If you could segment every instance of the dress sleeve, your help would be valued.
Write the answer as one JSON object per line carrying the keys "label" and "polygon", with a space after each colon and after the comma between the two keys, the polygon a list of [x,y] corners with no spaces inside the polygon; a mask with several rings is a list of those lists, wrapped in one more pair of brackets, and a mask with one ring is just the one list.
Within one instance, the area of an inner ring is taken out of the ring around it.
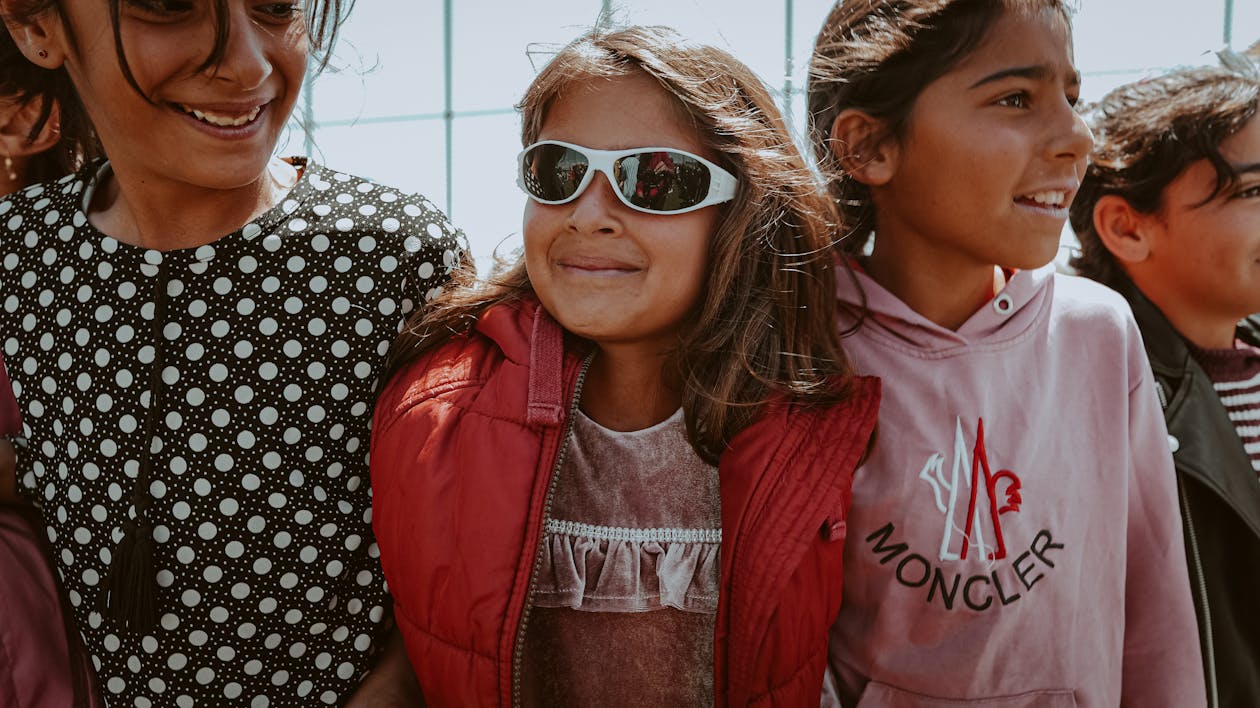
{"label": "dress sleeve", "polygon": [[414,196],[409,204],[404,206],[404,213],[410,218],[406,223],[409,232],[403,242],[404,253],[403,265],[405,269],[404,296],[417,308],[437,296],[458,267],[472,267],[471,253],[464,233],[454,227],[444,213],[424,197]]}
{"label": "dress sleeve", "polygon": [[1139,378],[1129,395],[1129,436],[1131,466],[1129,470],[1125,616],[1122,698],[1122,706],[1205,706],[1206,696],[1197,623],[1192,601],[1176,486],[1175,471],[1162,412],[1135,326],[1131,328],[1129,368]]}
{"label": "dress sleeve", "polygon": [[20,411],[15,397],[13,393],[11,383],[5,370],[3,360],[0,358],[0,437],[16,435],[21,432],[21,420]]}

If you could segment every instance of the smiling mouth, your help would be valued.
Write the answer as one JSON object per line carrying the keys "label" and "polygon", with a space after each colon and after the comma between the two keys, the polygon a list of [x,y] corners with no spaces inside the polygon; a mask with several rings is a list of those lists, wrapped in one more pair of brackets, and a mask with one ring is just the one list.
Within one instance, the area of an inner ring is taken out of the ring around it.
{"label": "smiling mouth", "polygon": [[173,104],[184,113],[193,117],[199,121],[217,127],[231,128],[245,126],[254,122],[257,118],[266,104],[256,106],[241,114],[234,115],[200,110],[184,104]]}
{"label": "smiling mouth", "polygon": [[642,269],[623,262],[598,258],[575,258],[557,261],[557,264],[562,270],[578,276],[605,278],[630,275],[641,272]]}
{"label": "smiling mouth", "polygon": [[1060,210],[1067,208],[1069,195],[1067,191],[1059,190],[1046,190],[1018,196],[1014,199],[1018,203],[1044,209]]}
{"label": "smiling mouth", "polygon": [[639,269],[626,267],[610,267],[577,266],[571,265],[561,264],[561,267],[568,271],[583,275],[600,276],[604,276],[627,275],[639,272]]}

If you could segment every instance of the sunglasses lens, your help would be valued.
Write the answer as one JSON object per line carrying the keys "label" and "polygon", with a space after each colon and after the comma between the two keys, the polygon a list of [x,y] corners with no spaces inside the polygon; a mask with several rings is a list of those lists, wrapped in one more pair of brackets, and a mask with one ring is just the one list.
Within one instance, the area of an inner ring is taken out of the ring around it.
{"label": "sunglasses lens", "polygon": [[[701,203],[708,197],[712,175],[709,167],[693,156],[672,150],[634,152],[618,157],[613,164],[612,179],[625,202],[646,211],[666,213],[687,209]],[[528,193],[536,199],[551,203],[561,203],[573,198],[591,166],[588,156],[579,150],[555,143],[541,143],[527,150],[521,158],[521,182]]]}
{"label": "sunglasses lens", "polygon": [[705,199],[709,192],[711,174],[708,167],[689,155],[671,151],[640,152],[620,158],[616,165],[616,182],[626,200],[638,207],[656,212],[670,212],[692,207]]}
{"label": "sunglasses lens", "polygon": [[545,201],[562,201],[573,196],[589,166],[587,158],[579,152],[563,146],[554,144],[541,144],[527,151],[522,158],[521,172],[525,188],[532,196]]}

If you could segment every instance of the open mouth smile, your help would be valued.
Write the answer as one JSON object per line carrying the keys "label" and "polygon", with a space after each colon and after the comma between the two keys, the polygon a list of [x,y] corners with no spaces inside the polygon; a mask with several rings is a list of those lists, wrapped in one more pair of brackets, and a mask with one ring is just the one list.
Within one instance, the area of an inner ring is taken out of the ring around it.
{"label": "open mouth smile", "polygon": [[238,128],[250,125],[256,121],[266,104],[256,105],[242,113],[233,113],[229,112],[198,109],[181,103],[172,104],[185,114],[191,116],[201,123],[220,128]]}
{"label": "open mouth smile", "polygon": [[1044,190],[1017,196],[1014,201],[1021,206],[1055,216],[1066,216],[1072,193],[1066,190]]}
{"label": "open mouth smile", "polygon": [[1062,208],[1067,206],[1067,192],[1059,190],[1050,190],[1037,192],[1017,197],[1017,201],[1028,203],[1030,202],[1040,206],[1051,208]]}

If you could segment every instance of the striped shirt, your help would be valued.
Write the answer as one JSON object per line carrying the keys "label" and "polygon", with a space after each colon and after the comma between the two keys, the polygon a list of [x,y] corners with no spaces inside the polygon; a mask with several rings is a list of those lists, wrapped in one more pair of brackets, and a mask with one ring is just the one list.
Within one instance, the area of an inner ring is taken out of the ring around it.
{"label": "striped shirt", "polygon": [[1190,350],[1194,358],[1203,368],[1212,382],[1250,458],[1254,470],[1260,475],[1260,349],[1238,340],[1234,349],[1205,350],[1190,345]]}

